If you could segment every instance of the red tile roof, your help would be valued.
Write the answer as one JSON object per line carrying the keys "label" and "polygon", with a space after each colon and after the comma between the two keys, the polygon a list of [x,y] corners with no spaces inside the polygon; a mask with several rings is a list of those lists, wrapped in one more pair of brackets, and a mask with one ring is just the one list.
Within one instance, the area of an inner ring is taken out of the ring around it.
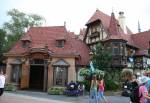
{"label": "red tile roof", "polygon": [[86,24],[87,25],[95,21],[100,20],[101,20],[105,29],[108,28],[109,28],[110,18],[111,17],[98,10],[96,10],[96,11]]}
{"label": "red tile roof", "polygon": [[[147,41],[149,40],[143,41],[146,39],[150,38],[150,36],[148,37],[147,38],[148,34],[145,39],[145,37],[142,37],[144,39],[140,40],[138,39],[141,38],[140,36],[136,36],[135,34],[133,35],[130,29],[127,26],[127,34],[124,34],[123,30],[120,28],[118,20],[116,20],[114,15],[113,12],[111,16],[110,16],[98,10],[96,10],[96,11],[86,24],[87,25],[88,25],[98,20],[100,20],[102,23],[104,27],[104,28],[108,33],[109,34],[107,38],[104,40],[102,41],[106,41],[112,39],[122,39],[128,42],[127,43],[127,44],[134,47],[139,48],[148,48],[148,43]],[[143,43],[138,43],[141,42]],[[141,34],[143,34],[142,32]],[[145,33],[144,34],[145,36]],[[146,45],[143,45],[144,44]]]}
{"label": "red tile roof", "polygon": [[146,32],[142,32],[131,35],[132,39],[136,45],[138,45],[140,49],[145,50],[149,49],[150,35],[150,31],[144,31]]}
{"label": "red tile roof", "polygon": [[117,21],[116,21],[114,13],[112,13],[111,16],[109,28],[109,31],[110,35],[119,35],[119,30],[118,32],[119,29],[118,28]]}
{"label": "red tile roof", "polygon": [[125,39],[123,35],[122,37],[123,33],[124,32],[120,31],[120,26],[119,26],[114,14],[113,12],[111,15],[110,24],[108,29],[109,33],[107,37],[105,37],[107,38],[102,41],[105,41],[115,39],[115,40],[117,39],[121,40],[119,39],[124,40],[126,41],[126,37]]}
{"label": "red tile roof", "polygon": [[[78,63],[76,64],[84,65],[88,64],[89,58],[89,49],[86,44],[76,38],[76,37],[73,32],[68,32],[64,26],[55,26],[51,27],[34,27],[30,28],[28,32],[24,35],[28,35],[28,36],[24,36],[26,39],[26,37],[30,36],[31,40],[30,48],[42,48],[46,46],[44,45],[47,45],[49,50],[53,52],[55,56],[56,55],[73,55],[71,56],[79,55],[80,57],[76,62]],[[25,38],[23,38],[9,51],[9,53],[13,53],[20,54],[27,52],[29,50],[26,48],[22,48],[21,44],[21,40]],[[56,47],[56,40],[60,39],[61,38],[65,39],[65,44],[63,48],[60,48]]]}
{"label": "red tile roof", "polygon": [[31,41],[30,35],[22,35],[24,36],[20,39],[23,41]]}
{"label": "red tile roof", "polygon": [[[108,15],[98,10],[96,10],[96,11],[86,24],[86,25],[90,25],[89,24],[98,20],[100,20],[101,21],[103,25],[105,30],[107,31],[109,29],[110,21],[111,17]],[[127,27],[127,33],[130,34],[132,33],[130,29]],[[118,25],[119,25],[119,24],[118,20],[116,20]],[[123,32],[121,29],[120,31],[123,33]]]}

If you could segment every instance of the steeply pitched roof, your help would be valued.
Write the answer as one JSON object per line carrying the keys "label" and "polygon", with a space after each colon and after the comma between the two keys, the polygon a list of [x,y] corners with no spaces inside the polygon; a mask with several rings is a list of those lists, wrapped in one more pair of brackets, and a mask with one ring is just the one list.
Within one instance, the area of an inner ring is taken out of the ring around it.
{"label": "steeply pitched roof", "polygon": [[142,32],[131,35],[132,39],[136,45],[138,45],[140,49],[144,50],[148,50],[149,49],[150,35],[150,31],[144,31],[146,32]]}
{"label": "steeply pitched roof", "polygon": [[[47,48],[55,54],[53,55],[70,55],[75,56],[77,55],[81,57],[77,59],[79,60],[76,62],[81,65],[84,65],[88,63],[89,59],[89,49],[86,44],[76,38],[76,36],[72,33],[67,31],[65,27],[63,26],[54,26],[50,27],[34,27],[30,28],[28,32],[24,35],[30,35],[31,40],[30,47],[30,49],[35,48],[44,48],[46,44],[49,47]],[[7,53],[11,53],[22,54],[30,50],[29,49],[29,48],[22,48],[21,44],[21,40],[17,41],[19,42]],[[60,48],[56,47],[56,40],[60,39],[61,38],[65,39],[65,44],[63,48]],[[23,37],[22,39],[24,39]]]}
{"label": "steeply pitched roof", "polygon": [[117,21],[116,21],[114,13],[111,13],[111,16],[109,28],[109,33],[112,35],[119,35],[118,26],[117,28],[118,24],[117,26]]}
{"label": "steeply pitched roof", "polygon": [[98,10],[96,10],[96,11],[86,24],[87,25],[88,25],[98,20],[100,20],[101,21],[103,26],[104,26],[104,28],[108,34],[108,37],[104,40],[102,41],[106,41],[112,39],[121,39],[127,41],[127,45],[129,45],[137,48],[141,48],[142,46],[145,47],[144,45],[140,46],[138,44],[140,43],[136,43],[138,37],[136,37],[132,34],[131,30],[127,27],[127,34],[124,34],[124,33],[120,26],[119,25],[118,19],[117,21],[114,15],[114,14],[113,12],[111,16],[110,16]]}
{"label": "steeply pitched roof", "polygon": [[96,10],[96,11],[86,24],[87,25],[95,21],[100,20],[102,21],[104,28],[109,28],[110,16],[109,16],[98,10]]}
{"label": "steeply pitched roof", "polygon": [[116,41],[116,39],[121,40],[127,41],[126,40],[122,35],[124,33],[120,31],[120,26],[119,26],[114,14],[115,13],[111,13],[110,25],[109,26],[108,30],[108,34],[106,38],[107,39],[102,40],[105,41],[111,40],[115,39]]}
{"label": "steeply pitched roof", "polygon": [[[89,20],[86,24],[87,25],[88,25],[98,20],[100,20],[101,21],[103,25],[105,30],[107,31],[109,27],[110,23],[110,19],[112,18],[108,15],[104,13],[97,9],[96,11]],[[131,34],[132,33],[130,29],[127,27],[127,34]],[[116,21],[119,26],[119,23],[117,19]],[[119,31],[123,33],[123,31],[121,30]]]}

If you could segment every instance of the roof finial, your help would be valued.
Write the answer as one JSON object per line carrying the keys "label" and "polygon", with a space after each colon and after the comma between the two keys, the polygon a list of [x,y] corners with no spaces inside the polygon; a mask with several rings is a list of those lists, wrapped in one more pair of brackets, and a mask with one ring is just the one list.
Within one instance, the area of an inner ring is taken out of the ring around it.
{"label": "roof finial", "polygon": [[139,19],[138,22],[138,32],[141,32],[141,29]]}

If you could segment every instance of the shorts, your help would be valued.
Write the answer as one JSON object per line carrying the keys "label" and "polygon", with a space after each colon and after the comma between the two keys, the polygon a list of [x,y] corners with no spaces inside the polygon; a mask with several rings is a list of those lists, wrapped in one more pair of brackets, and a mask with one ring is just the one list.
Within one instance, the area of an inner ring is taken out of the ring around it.
{"label": "shorts", "polygon": [[0,88],[0,95],[1,97],[4,91],[4,88]]}

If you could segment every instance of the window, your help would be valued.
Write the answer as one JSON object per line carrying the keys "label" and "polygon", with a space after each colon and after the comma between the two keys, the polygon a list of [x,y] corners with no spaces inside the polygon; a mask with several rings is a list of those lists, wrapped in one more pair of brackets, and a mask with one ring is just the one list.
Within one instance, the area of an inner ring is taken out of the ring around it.
{"label": "window", "polygon": [[118,45],[120,44],[116,43],[113,43],[113,51],[112,51],[114,55],[118,55],[119,53],[119,46]]}
{"label": "window", "polygon": [[113,49],[113,54],[117,55],[118,53],[119,55],[119,48],[115,47]]}
{"label": "window", "polygon": [[22,47],[25,48],[29,46],[29,42],[27,41],[22,41]]}
{"label": "window", "polygon": [[21,70],[19,65],[12,65],[11,78],[11,82],[17,83],[18,84],[20,82],[21,78]]}
{"label": "window", "polygon": [[57,40],[56,42],[56,46],[60,48],[64,47],[65,40]]}
{"label": "window", "polygon": [[61,86],[65,86],[67,83],[67,78],[68,80],[67,75],[68,77],[67,72],[67,67],[64,67],[58,66],[54,68],[54,85]]}

